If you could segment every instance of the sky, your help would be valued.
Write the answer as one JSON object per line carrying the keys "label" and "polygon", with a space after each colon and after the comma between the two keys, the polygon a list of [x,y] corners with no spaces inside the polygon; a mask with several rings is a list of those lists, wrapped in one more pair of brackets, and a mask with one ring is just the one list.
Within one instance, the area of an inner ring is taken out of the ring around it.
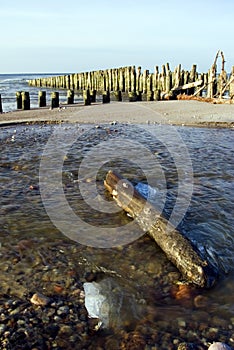
{"label": "sky", "polygon": [[[180,63],[183,69],[190,70],[192,65],[196,63],[198,72],[207,72],[214,60],[217,50],[223,50],[226,59],[225,68],[229,73],[234,63],[234,0],[142,0],[97,0],[42,0],[38,1],[30,0],[0,0],[0,30],[1,34],[0,55],[0,74],[9,73],[71,73],[136,65],[153,72],[156,65],[160,67],[168,62],[172,71]],[[222,63],[219,58],[218,67]]]}

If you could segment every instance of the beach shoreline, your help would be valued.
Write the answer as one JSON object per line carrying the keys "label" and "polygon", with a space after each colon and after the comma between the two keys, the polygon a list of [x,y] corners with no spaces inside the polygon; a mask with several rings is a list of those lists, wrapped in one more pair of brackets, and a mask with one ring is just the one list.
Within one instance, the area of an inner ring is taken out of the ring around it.
{"label": "beach shoreline", "polygon": [[187,126],[208,127],[219,127],[234,128],[234,104],[224,103],[226,104],[214,104],[205,102],[190,100],[175,100],[171,101],[134,102],[112,102],[108,104],[96,103],[86,106],[82,103],[71,105],[63,105],[59,108],[51,109],[47,107],[38,109],[33,109],[26,111],[19,110],[0,114],[0,126],[10,125],[24,123],[59,123],[61,122],[87,124],[97,124],[110,123],[114,121],[119,123],[138,124],[162,124]]}

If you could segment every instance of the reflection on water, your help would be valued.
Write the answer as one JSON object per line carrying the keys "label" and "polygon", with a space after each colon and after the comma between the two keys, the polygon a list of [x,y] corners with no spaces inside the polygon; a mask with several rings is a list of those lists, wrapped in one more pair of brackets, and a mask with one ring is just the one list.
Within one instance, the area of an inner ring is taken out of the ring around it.
{"label": "reflection on water", "polygon": [[[207,298],[210,309],[194,308],[194,303],[181,304],[173,295],[173,282],[179,278],[177,271],[166,259],[164,255],[148,237],[144,236],[135,241],[134,237],[142,235],[137,225],[132,225],[129,235],[133,235],[132,243],[122,247],[104,249],[92,248],[70,241],[55,228],[48,217],[41,200],[39,184],[39,170],[40,160],[46,143],[53,132],[57,128],[68,136],[77,133],[77,139],[64,158],[62,177],[63,190],[67,201],[75,214],[94,227],[115,227],[121,236],[121,228],[132,221],[122,211],[110,214],[99,212],[83,201],[85,194],[80,192],[79,187],[80,183],[89,184],[96,183],[97,192],[92,200],[104,198],[110,201],[104,189],[103,180],[107,171],[114,168],[134,183],[145,180],[144,169],[135,163],[136,159],[125,159],[122,154],[100,166],[95,180],[89,172],[91,164],[87,164],[83,178],[78,177],[79,163],[93,146],[104,140],[113,140],[120,136],[129,140],[136,139],[154,154],[164,175],[157,173],[151,174],[155,181],[154,185],[166,195],[165,214],[169,216],[178,194],[178,183],[177,165],[167,148],[161,142],[139,127],[123,125],[106,125],[99,128],[93,128],[84,133],[85,126],[64,124],[59,126],[45,125],[17,126],[1,128],[0,141],[1,156],[0,179],[0,190],[1,206],[0,211],[1,245],[13,244],[22,239],[35,239],[43,243],[45,251],[53,241],[59,240],[67,243],[65,249],[70,258],[84,273],[90,269],[104,275],[111,277],[119,295],[117,304],[113,303],[118,318],[124,314],[122,327],[131,329],[131,322],[135,323],[142,319],[147,319],[147,331],[144,325],[139,326],[140,332],[153,332],[156,326],[159,334],[174,333],[175,337],[183,337],[178,334],[178,323],[183,329],[181,319],[196,328],[198,324],[210,322],[210,327],[215,327],[215,320],[220,317],[226,326],[225,340],[231,337],[231,326],[234,319],[233,280],[234,260],[233,209],[234,181],[233,154],[233,131],[226,129],[177,128],[190,154],[193,168],[193,193],[189,207],[179,226],[180,230],[207,256],[217,265],[221,273],[221,277],[217,287],[209,291],[199,291]],[[140,313],[128,315],[128,321],[122,310],[130,310],[126,305],[133,299]],[[173,317],[177,321],[172,328],[169,321]],[[73,247],[77,249],[78,254],[71,254]],[[108,147],[102,156],[108,158]],[[57,151],[63,148],[65,144],[60,144]],[[150,172],[150,163],[146,172]],[[50,166],[53,170],[53,159]],[[119,294],[119,288],[124,292]]]}

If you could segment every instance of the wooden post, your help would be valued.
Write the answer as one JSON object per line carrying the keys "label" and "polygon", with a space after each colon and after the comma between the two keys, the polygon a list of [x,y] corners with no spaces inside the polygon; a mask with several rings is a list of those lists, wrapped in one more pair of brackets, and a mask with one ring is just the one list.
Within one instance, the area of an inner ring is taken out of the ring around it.
{"label": "wooden post", "polygon": [[42,91],[40,90],[38,94],[38,102],[39,108],[41,107],[45,107],[46,105],[46,91]]}
{"label": "wooden post", "polygon": [[138,69],[138,73],[137,73],[138,75],[137,80],[138,84],[138,88],[136,89],[140,92],[138,93],[140,96],[143,91],[143,74],[141,72],[141,68],[139,65]]}
{"label": "wooden post", "polygon": [[155,66],[154,73],[152,77],[152,88],[154,92],[159,89],[158,79],[159,75],[159,71],[158,66]]}
{"label": "wooden post", "polygon": [[65,78],[65,86],[63,86],[67,89],[70,89],[70,75],[67,75],[63,78]]}
{"label": "wooden post", "polygon": [[160,89],[158,89],[154,91],[154,95],[153,98],[155,101],[159,101],[161,98],[161,93]]}
{"label": "wooden post", "polygon": [[217,93],[219,93],[219,98],[223,98],[222,97],[225,92],[227,83],[227,74],[225,70],[225,60],[223,52],[221,50],[220,54],[222,59],[222,65],[220,74],[218,78],[217,87]]}
{"label": "wooden post", "polygon": [[136,102],[138,99],[137,93],[133,91],[132,91],[128,93],[129,98],[129,102]]}
{"label": "wooden post", "polygon": [[136,191],[131,183],[112,171],[109,171],[104,182],[105,187],[112,195],[117,204],[131,216],[138,224],[159,246],[163,250],[167,257],[177,268],[181,272],[182,276],[195,285],[200,287],[204,287],[208,288],[213,286],[217,278],[217,272],[214,267],[210,265],[209,261],[203,260],[195,250],[189,240],[184,237],[177,229],[170,224],[152,204],[148,202]]}
{"label": "wooden post", "polygon": [[59,106],[59,92],[52,92],[51,95],[51,109],[56,108],[60,107]]}
{"label": "wooden post", "polygon": [[217,69],[217,61],[220,52],[218,51],[215,58],[214,62],[211,67],[209,71],[208,72],[208,81],[207,94],[207,98],[213,98],[216,93],[217,85],[216,77]]}
{"label": "wooden post", "polygon": [[152,83],[153,75],[151,74],[150,73],[147,77],[147,87],[146,100],[149,101],[153,101],[153,92]]}
{"label": "wooden post", "polygon": [[111,101],[116,101],[114,102],[118,101],[118,102],[122,101],[122,94],[120,90],[116,90],[118,91],[114,91],[110,93],[110,97]]}
{"label": "wooden post", "polygon": [[169,93],[172,87],[171,84],[171,73],[169,65],[169,63],[167,63],[165,67],[165,74],[166,72],[165,81],[165,92],[168,93]]}
{"label": "wooden post", "polygon": [[124,72],[124,68],[119,68],[119,87],[120,91],[125,92],[125,81]]}
{"label": "wooden post", "polygon": [[91,103],[95,103],[96,101],[96,97],[97,91],[94,89],[93,88],[90,92]]}
{"label": "wooden post", "polygon": [[[189,75],[188,83],[192,83],[195,82],[195,81],[197,77],[196,69],[196,65],[194,64],[192,67],[190,72]],[[187,89],[186,94],[189,95],[193,95],[195,91],[195,89],[193,85],[192,87]]]}
{"label": "wooden post", "polygon": [[181,77],[181,64],[180,64],[175,68],[174,73],[174,79],[173,84],[174,89],[178,88],[181,84],[182,86]]}
{"label": "wooden post", "polygon": [[136,92],[136,71],[135,66],[132,66],[131,69],[131,73],[130,77],[131,81],[131,92]]}
{"label": "wooden post", "polygon": [[84,91],[83,89],[83,93],[84,105],[86,106],[91,104],[91,100],[90,93],[89,89],[85,89]]}
{"label": "wooden post", "polygon": [[160,83],[162,91],[164,94],[166,91],[166,72],[165,65],[162,65],[162,67],[160,75]]}
{"label": "wooden post", "polygon": [[103,103],[110,103],[110,92],[108,91],[104,91],[102,96],[103,98]]}
{"label": "wooden post", "polygon": [[21,91],[17,91],[16,94],[16,99],[17,109],[22,109],[22,98]]}
{"label": "wooden post", "polygon": [[73,104],[74,102],[74,90],[70,90],[70,88],[67,92],[67,104]]}
{"label": "wooden post", "polygon": [[118,102],[122,101],[122,95],[120,90],[114,92],[116,99]]}
{"label": "wooden post", "polygon": [[135,77],[136,81],[136,89],[137,95],[139,95],[140,87],[140,81],[141,71],[141,67],[139,66],[136,71],[136,79]]}
{"label": "wooden post", "polygon": [[229,95],[230,99],[233,99],[234,97],[234,65],[232,68],[232,72],[230,77],[229,80]]}
{"label": "wooden post", "polygon": [[30,97],[29,92],[23,92],[21,93],[22,97],[22,109],[25,110],[30,110]]}
{"label": "wooden post", "polygon": [[4,113],[3,112],[2,106],[1,93],[0,95],[0,114]]}

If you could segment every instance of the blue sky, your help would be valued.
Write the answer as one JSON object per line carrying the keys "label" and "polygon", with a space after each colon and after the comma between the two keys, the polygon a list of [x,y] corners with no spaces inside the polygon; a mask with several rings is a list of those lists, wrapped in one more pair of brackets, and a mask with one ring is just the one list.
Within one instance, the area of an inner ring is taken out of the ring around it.
{"label": "blue sky", "polygon": [[223,50],[226,60],[226,68],[229,72],[234,62],[234,0],[195,0],[191,1],[160,0],[119,0],[115,1],[99,0],[72,0],[68,1],[62,0],[9,0],[2,1],[0,13],[1,44],[0,65],[0,73],[28,73],[77,72],[134,65],[153,71],[155,65],[161,65],[169,62],[171,69],[180,63],[184,69],[190,69],[193,64],[197,64],[199,72],[206,72],[212,64],[217,50]]}

